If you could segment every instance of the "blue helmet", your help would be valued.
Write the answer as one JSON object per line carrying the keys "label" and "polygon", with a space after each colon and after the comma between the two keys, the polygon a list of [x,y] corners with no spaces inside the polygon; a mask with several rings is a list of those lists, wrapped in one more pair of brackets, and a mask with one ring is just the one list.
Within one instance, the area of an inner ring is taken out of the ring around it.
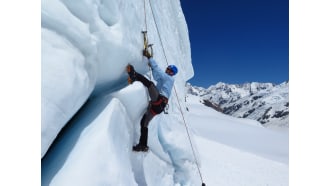
{"label": "blue helmet", "polygon": [[177,67],[174,65],[169,65],[167,68],[173,72],[173,75],[176,75],[178,71]]}

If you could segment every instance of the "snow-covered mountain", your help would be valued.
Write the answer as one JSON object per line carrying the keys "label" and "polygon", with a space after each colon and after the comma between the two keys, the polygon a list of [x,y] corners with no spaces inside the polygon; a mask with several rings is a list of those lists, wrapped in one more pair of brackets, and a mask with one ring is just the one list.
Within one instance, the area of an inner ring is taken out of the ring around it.
{"label": "snow-covered mountain", "polygon": [[188,94],[200,96],[204,103],[205,104],[212,107],[217,110],[226,114],[236,117],[253,119],[258,121],[265,126],[270,127],[280,127],[289,128],[289,82],[284,82],[277,85],[270,83],[259,83],[255,82],[242,84],[228,84],[221,82],[217,83],[219,84],[213,85],[206,89],[201,87],[194,86],[188,83],[187,86],[187,90]]}

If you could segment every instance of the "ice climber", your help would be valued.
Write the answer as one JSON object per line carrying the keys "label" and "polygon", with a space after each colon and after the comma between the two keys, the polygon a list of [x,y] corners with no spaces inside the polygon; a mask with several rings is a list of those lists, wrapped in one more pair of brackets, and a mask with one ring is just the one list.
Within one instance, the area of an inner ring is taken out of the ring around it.
{"label": "ice climber", "polygon": [[152,57],[148,50],[143,50],[143,55],[148,58],[148,65],[152,68],[152,73],[154,80],[158,83],[156,85],[145,77],[135,71],[133,66],[129,64],[126,68],[127,72],[129,76],[127,81],[131,84],[135,81],[139,81],[148,89],[150,100],[148,107],[140,122],[141,132],[139,142],[137,145],[133,146],[133,151],[148,151],[149,148],[147,144],[148,134],[148,125],[152,118],[157,115],[164,111],[171,93],[174,83],[174,79],[173,77],[178,71],[177,67],[173,65],[169,65],[166,69],[165,72],[162,70],[160,68]]}

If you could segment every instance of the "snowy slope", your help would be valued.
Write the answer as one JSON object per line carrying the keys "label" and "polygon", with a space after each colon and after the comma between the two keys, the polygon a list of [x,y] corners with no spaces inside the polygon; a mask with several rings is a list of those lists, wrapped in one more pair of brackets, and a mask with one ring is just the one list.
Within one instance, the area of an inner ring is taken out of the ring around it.
{"label": "snowy slope", "polygon": [[261,156],[276,161],[288,164],[288,131],[275,131],[264,127],[257,121],[249,119],[237,118],[220,113],[210,108],[205,106],[200,102],[201,98],[197,96],[187,96],[187,105],[189,109],[189,120],[195,133],[200,136],[217,142]]}
{"label": "snowy slope", "polygon": [[204,181],[207,185],[218,186],[216,185],[236,186],[249,185],[247,186],[266,185],[283,186],[288,185],[289,173],[288,167],[289,149],[289,135],[287,131],[275,131],[262,127],[259,122],[252,120],[235,118],[218,112],[210,108],[203,105],[199,96],[188,95],[187,100],[187,105],[189,109],[189,122],[196,136],[196,140],[199,153],[202,164],[202,172],[204,176]]}
{"label": "snowy slope", "polygon": [[288,165],[260,157],[253,154],[247,153],[235,148],[230,147],[204,138],[197,137],[197,146],[201,152],[208,152],[206,153],[201,153],[202,165],[202,170],[204,177],[204,182],[209,186],[218,186],[220,185],[233,186],[289,186],[289,174]]}

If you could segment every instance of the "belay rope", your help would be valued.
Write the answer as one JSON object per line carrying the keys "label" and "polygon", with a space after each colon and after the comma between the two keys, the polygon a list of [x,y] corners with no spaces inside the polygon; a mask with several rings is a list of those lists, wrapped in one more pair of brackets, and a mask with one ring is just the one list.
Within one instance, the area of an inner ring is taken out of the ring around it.
{"label": "belay rope", "polygon": [[[144,50],[148,51],[149,47],[151,49],[150,53],[152,57],[153,55],[153,50],[152,45],[154,44],[149,44],[148,40],[147,31],[148,30],[147,23],[146,9],[146,5],[145,0],[143,0],[144,2],[144,16],[145,30],[142,31],[143,37],[144,42],[143,43],[144,47],[143,45],[143,50]],[[149,67],[150,75],[149,73],[149,78],[151,81],[152,76],[151,71],[151,67]],[[143,60],[143,55],[142,57],[142,62]]]}
{"label": "belay rope", "polygon": [[[206,186],[204,182],[203,181],[202,175],[199,167],[197,163],[197,159],[196,156],[192,143],[191,139],[186,122],[182,109],[178,96],[178,94],[175,86],[174,84],[174,88],[177,100],[179,107],[180,112],[184,123],[187,134],[190,144],[195,161],[196,166],[198,170],[199,175],[202,183],[202,186]],[[162,48],[163,52],[167,65],[169,65],[164,47],[162,40],[157,23],[156,21],[154,12],[150,0],[149,1],[149,3],[153,17],[154,22],[156,27],[157,32]],[[144,34],[144,49],[148,49],[149,46],[147,38],[147,29],[146,10],[146,5],[145,1],[147,0],[144,0],[144,6],[145,22],[145,26],[146,30],[141,32]],[[152,53],[152,45],[150,45],[151,51]]]}

